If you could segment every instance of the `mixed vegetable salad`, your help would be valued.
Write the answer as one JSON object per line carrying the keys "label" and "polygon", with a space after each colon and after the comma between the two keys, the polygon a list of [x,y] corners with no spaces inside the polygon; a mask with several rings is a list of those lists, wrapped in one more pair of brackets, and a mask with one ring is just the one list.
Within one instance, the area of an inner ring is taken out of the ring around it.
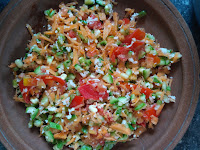
{"label": "mixed vegetable salad", "polygon": [[8,67],[12,68],[15,78],[13,81],[13,86],[16,90],[14,100],[25,103],[26,109],[26,113],[30,114],[29,128],[36,127],[40,128],[40,135],[45,137],[46,141],[53,144],[53,150],[61,150],[65,146],[75,149],[85,150],[89,150],[93,149],[98,150],[109,150],[118,142],[125,142],[137,138],[148,128],[153,128],[158,122],[158,118],[163,108],[166,103],[175,102],[175,96],[171,96],[171,88],[172,78],[168,76],[171,64],[176,62],[181,58],[181,54],[170,49],[160,47],[160,45],[152,34],[146,33],[144,29],[135,27],[137,20],[146,15],[146,11],[136,12],[130,8],[125,9],[126,14],[123,19],[119,19],[118,13],[113,11],[113,6],[117,3],[110,0],[85,0],[85,3],[77,9],[76,2],[66,4],[61,3],[58,10],[50,9],[43,12],[48,20],[47,31],[35,34],[30,25],[26,25],[32,37],[26,49],[27,51],[25,57],[16,60]]}

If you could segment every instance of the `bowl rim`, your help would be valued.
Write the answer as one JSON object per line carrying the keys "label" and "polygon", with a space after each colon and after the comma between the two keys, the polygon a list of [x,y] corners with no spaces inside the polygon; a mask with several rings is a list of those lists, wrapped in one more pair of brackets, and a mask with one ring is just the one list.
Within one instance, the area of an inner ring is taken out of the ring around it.
{"label": "bowl rim", "polygon": [[[191,32],[187,24],[179,12],[173,4],[168,0],[156,0],[154,1],[159,1],[170,11],[173,16],[177,21],[177,23],[181,28],[184,34],[190,48],[189,50],[193,57],[194,69],[194,78],[195,76],[194,82],[197,83],[193,85],[193,97],[190,102],[190,106],[188,110],[187,114],[180,128],[177,132],[176,134],[168,145],[165,149],[173,149],[178,143],[188,128],[193,117],[197,104],[199,96],[200,80],[200,70],[199,59],[197,51],[196,45]],[[11,13],[13,9],[15,9],[22,0],[10,0],[10,1],[0,14],[0,29],[6,19],[7,16]],[[5,147],[10,150],[16,148],[9,141],[1,128],[1,123],[0,125],[0,140]],[[4,117],[0,117],[0,122],[2,121],[6,121]],[[2,112],[1,106],[0,108],[0,112]]]}

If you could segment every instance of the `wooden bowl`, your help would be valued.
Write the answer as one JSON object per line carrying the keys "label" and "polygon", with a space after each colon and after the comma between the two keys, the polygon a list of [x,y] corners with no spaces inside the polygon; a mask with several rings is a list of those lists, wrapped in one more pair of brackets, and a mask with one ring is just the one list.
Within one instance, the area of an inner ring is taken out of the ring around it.
{"label": "wooden bowl", "polygon": [[[199,62],[196,47],[191,33],[183,18],[181,16],[175,7],[167,0],[117,0],[119,3],[116,8],[122,18],[125,7],[134,8],[138,11],[142,10],[146,10],[148,15],[139,21],[138,26],[143,27],[149,32],[153,34],[160,43],[162,47],[166,47],[181,52],[183,57],[179,63],[173,65],[171,74],[174,78],[172,86],[172,94],[176,96],[176,103],[170,104],[167,105],[162,113],[158,124],[154,130],[150,130],[145,133],[138,139],[130,142],[117,144],[114,149],[146,149],[150,150],[173,149],[184,134],[193,116],[198,99],[199,89]],[[13,100],[14,90],[12,87],[12,81],[13,77],[12,73],[8,67],[8,65],[16,59],[25,55],[25,49],[29,39],[31,38],[25,27],[26,23],[30,24],[37,33],[44,30],[43,25],[47,25],[43,12],[47,9],[51,8],[58,8],[58,6],[61,1],[53,0],[12,0],[2,13],[0,17],[0,67],[1,65],[0,77],[0,139],[8,150],[14,149],[23,150],[35,149],[44,150],[51,149],[50,145],[41,137],[39,137],[38,129],[29,129],[27,125],[30,117],[25,112],[25,108],[22,104],[18,103]],[[67,0],[62,0],[66,3],[70,1]]]}

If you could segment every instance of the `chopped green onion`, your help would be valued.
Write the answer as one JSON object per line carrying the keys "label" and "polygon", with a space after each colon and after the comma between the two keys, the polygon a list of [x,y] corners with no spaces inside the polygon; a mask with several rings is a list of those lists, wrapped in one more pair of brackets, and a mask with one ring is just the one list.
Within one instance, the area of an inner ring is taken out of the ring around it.
{"label": "chopped green onion", "polygon": [[82,34],[78,33],[78,35],[81,39],[83,42],[84,43],[88,43],[88,38],[85,38]]}
{"label": "chopped green onion", "polygon": [[69,73],[67,77],[68,80],[74,80],[76,77],[74,74],[70,73]]}
{"label": "chopped green onion", "polygon": [[146,104],[144,103],[139,104],[138,106],[136,106],[134,110],[138,111],[139,110],[144,109],[142,108],[146,107]]}
{"label": "chopped green onion", "polygon": [[53,62],[54,56],[48,56],[47,58],[47,62],[49,65]]}
{"label": "chopped green onion", "polygon": [[23,63],[21,59],[17,59],[15,60],[15,64],[16,64],[18,68],[22,68],[23,67]]}
{"label": "chopped green onion", "polygon": [[17,80],[15,78],[12,83],[13,83],[13,87],[16,88],[18,87]]}
{"label": "chopped green onion", "polygon": [[121,41],[117,41],[116,44],[119,46],[121,43]]}
{"label": "chopped green onion", "polygon": [[42,73],[40,65],[39,67],[37,67],[34,71],[35,74],[39,75],[43,75],[45,73]]}
{"label": "chopped green onion", "polygon": [[47,107],[49,103],[48,97],[46,96],[42,98],[41,103],[41,104],[43,107]]}
{"label": "chopped green onion", "polygon": [[84,71],[84,69],[78,64],[77,64],[74,66],[77,71],[80,72]]}
{"label": "chopped green onion", "polygon": [[85,62],[85,58],[84,57],[80,57],[79,60],[80,64],[86,63]]}
{"label": "chopped green onion", "polygon": [[113,96],[113,97],[110,98],[110,104],[114,104],[114,103],[118,102],[118,99]]}
{"label": "chopped green onion", "polygon": [[51,12],[51,9],[47,10],[45,10],[44,13],[45,15],[51,18],[52,18],[52,17],[55,13],[57,11],[53,10]]}
{"label": "chopped green onion", "polygon": [[39,53],[41,51],[41,47],[40,49],[37,45],[33,45],[30,50],[31,51]]}
{"label": "chopped green onion", "polygon": [[65,36],[62,34],[61,33],[58,37],[58,40],[57,41],[59,45],[63,45],[65,40]]}
{"label": "chopped green onion", "polygon": [[106,141],[104,146],[103,150],[111,150],[114,146],[116,143],[115,141]]}
{"label": "chopped green onion", "polygon": [[131,69],[127,69],[126,73],[129,77],[132,73],[132,70]]}
{"label": "chopped green onion", "polygon": [[54,129],[61,130],[62,130],[61,124],[60,126],[59,124],[52,122],[50,122],[49,127]]}
{"label": "chopped green onion", "polygon": [[167,86],[166,90],[169,91],[171,91],[171,87],[169,86]]}
{"label": "chopped green onion", "polygon": [[112,84],[113,83],[113,79],[112,75],[108,74],[106,74],[102,79],[106,82]]}
{"label": "chopped green onion", "polygon": [[162,103],[161,99],[160,101],[159,99],[157,102],[158,105],[161,105]]}
{"label": "chopped green onion", "polygon": [[40,120],[35,120],[34,122],[34,126],[39,127],[43,126],[42,125],[42,121]]}
{"label": "chopped green onion", "polygon": [[105,1],[101,0],[96,0],[96,3],[100,5],[101,6],[105,7],[105,3],[106,5]]}
{"label": "chopped green onion", "polygon": [[67,120],[72,121],[73,121],[78,117],[74,114],[71,115],[73,116],[69,119]]}
{"label": "chopped green onion", "polygon": [[105,46],[107,43],[107,41],[103,40],[105,41],[101,41],[100,44],[100,45]]}
{"label": "chopped green onion", "polygon": [[65,67],[66,68],[70,67],[71,63],[71,60],[67,60],[63,63]]}
{"label": "chopped green onion", "polygon": [[84,4],[88,5],[92,5],[95,4],[95,0],[85,0],[84,3]]}
{"label": "chopped green onion", "polygon": [[87,127],[85,126],[82,127],[82,132],[85,134],[89,133],[88,132]]}
{"label": "chopped green onion", "polygon": [[120,107],[122,106],[118,107],[116,111],[116,115],[120,115],[122,111],[122,107]]}
{"label": "chopped green onion", "polygon": [[46,131],[45,134],[45,138],[47,142],[49,142],[53,143],[54,139],[54,135],[53,134],[51,131]]}
{"label": "chopped green onion", "polygon": [[83,145],[80,150],[92,150],[92,147],[88,145]]}
{"label": "chopped green onion", "polygon": [[131,131],[135,130],[132,125],[128,123],[128,127],[129,127]]}
{"label": "chopped green onion", "polygon": [[146,11],[142,10],[144,11],[142,11],[138,13],[138,17],[142,17],[146,16],[147,12],[146,14]]}
{"label": "chopped green onion", "polygon": [[53,118],[53,115],[48,115],[48,122],[51,122]]}
{"label": "chopped green onion", "polygon": [[161,82],[156,75],[155,77],[154,75],[153,81],[154,83],[158,83],[161,84]]}
{"label": "chopped green onion", "polygon": [[135,95],[133,93],[130,98],[131,100],[135,99]]}
{"label": "chopped green onion", "polygon": [[108,15],[112,13],[112,8],[113,8],[112,4],[108,4],[104,7],[105,11],[105,14]]}

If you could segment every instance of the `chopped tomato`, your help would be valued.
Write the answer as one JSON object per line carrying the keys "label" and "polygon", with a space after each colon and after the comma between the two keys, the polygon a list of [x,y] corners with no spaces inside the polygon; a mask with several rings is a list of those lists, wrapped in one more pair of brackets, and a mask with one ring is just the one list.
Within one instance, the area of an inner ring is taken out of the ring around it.
{"label": "chopped tomato", "polygon": [[149,61],[153,61],[154,64],[159,64],[160,62],[160,58],[158,56],[150,54],[147,54],[146,58],[148,62]]}
{"label": "chopped tomato", "polygon": [[20,90],[26,103],[31,103],[30,100],[30,90],[37,86],[38,81],[43,80],[45,84],[46,84],[53,86],[55,82],[57,82],[61,84],[57,86],[60,86],[61,93],[64,92],[65,81],[58,77],[50,75],[41,75],[39,76],[38,76],[34,78],[22,78],[24,79],[19,82],[19,84]]}
{"label": "chopped tomato", "polygon": [[140,29],[136,29],[132,34],[126,36],[123,42],[129,44],[131,44],[132,40],[132,38],[136,38],[136,40],[143,40],[145,37],[145,32]]}
{"label": "chopped tomato", "polygon": [[148,120],[152,120],[151,119],[152,114],[153,116],[158,117],[156,114],[156,112],[155,108],[156,104],[154,104],[154,105],[144,111],[144,116],[143,117]]}
{"label": "chopped tomato", "polygon": [[136,53],[136,55],[138,55],[140,51],[144,51],[145,49],[145,43],[141,41],[138,41],[138,40],[134,42],[130,48],[130,49]]}
{"label": "chopped tomato", "polygon": [[115,59],[118,58],[122,61],[126,61],[128,58],[128,54],[129,50],[125,47],[120,46],[118,47],[117,47],[114,49],[112,55],[111,53],[111,58],[110,58],[112,62],[115,62]]}
{"label": "chopped tomato", "polygon": [[75,96],[75,97],[72,101],[70,105],[70,108],[78,106],[84,103],[84,97],[82,96]]}
{"label": "chopped tomato", "polygon": [[37,77],[43,80],[45,84],[47,84],[52,81],[55,81],[59,83],[63,86],[64,86],[66,82],[64,81],[66,80],[64,80],[59,77],[58,77],[51,75],[42,75]]}
{"label": "chopped tomato", "polygon": [[98,113],[105,118],[108,123],[112,123],[114,120],[111,114],[112,113],[106,112],[105,113],[103,108],[98,108]]}
{"label": "chopped tomato", "polygon": [[70,37],[73,38],[77,37],[76,36],[76,33],[72,30],[71,30],[68,32]]}
{"label": "chopped tomato", "polygon": [[26,103],[31,103],[30,100],[30,91],[31,87],[29,86],[30,87],[24,86],[23,81],[22,79],[19,83],[19,87],[21,92],[23,96],[23,100],[24,99]]}
{"label": "chopped tomato", "polygon": [[123,20],[124,24],[129,24],[130,22],[131,21],[127,18],[124,18]]}
{"label": "chopped tomato", "polygon": [[101,93],[96,90],[98,89],[95,89],[92,85],[88,84],[90,85],[85,84],[81,86],[78,88],[78,89],[81,94],[81,96],[82,94],[84,98],[87,99],[99,100],[99,98],[101,98],[105,99],[109,96],[108,95],[107,91]]}
{"label": "chopped tomato", "polygon": [[145,94],[147,99],[148,97],[149,99],[149,97],[153,92],[151,89],[142,87],[141,89],[141,93]]}
{"label": "chopped tomato", "polygon": [[78,89],[81,94],[83,95],[85,99],[88,99],[99,100],[100,98],[105,99],[110,95],[107,92],[107,88],[104,88],[103,84],[99,81],[91,79],[86,83],[82,82],[82,83]]}
{"label": "chopped tomato", "polygon": [[89,29],[90,27],[91,31],[93,29],[101,29],[103,27],[101,21],[97,18],[99,17],[97,17],[93,14],[89,16],[88,19],[88,25],[87,25]]}
{"label": "chopped tomato", "polygon": [[94,44],[90,44],[88,47],[87,56],[90,58],[95,57],[93,56],[98,55],[98,50],[96,49],[96,45]]}

